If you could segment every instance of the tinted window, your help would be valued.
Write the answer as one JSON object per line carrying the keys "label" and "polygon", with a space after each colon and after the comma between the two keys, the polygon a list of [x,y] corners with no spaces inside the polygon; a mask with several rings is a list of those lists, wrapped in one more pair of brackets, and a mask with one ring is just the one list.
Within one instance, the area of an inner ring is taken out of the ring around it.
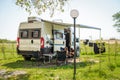
{"label": "tinted window", "polygon": [[59,32],[56,32],[56,39],[63,39],[63,33]]}
{"label": "tinted window", "polygon": [[32,30],[31,35],[32,38],[40,38],[40,30]]}
{"label": "tinted window", "polygon": [[41,29],[39,28],[35,29],[37,28],[33,29],[20,29],[19,34],[20,38],[24,38],[22,39],[26,38],[24,39],[28,38],[26,39],[36,38],[40,38],[41,34],[40,36],[41,32],[40,34]]}
{"label": "tinted window", "polygon": [[20,33],[20,37],[23,38],[28,38],[28,30],[21,30]]}

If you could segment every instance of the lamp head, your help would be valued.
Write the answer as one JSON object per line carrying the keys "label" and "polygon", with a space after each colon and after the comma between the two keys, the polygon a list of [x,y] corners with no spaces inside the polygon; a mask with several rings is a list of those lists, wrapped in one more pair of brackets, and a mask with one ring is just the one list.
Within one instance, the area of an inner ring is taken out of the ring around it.
{"label": "lamp head", "polygon": [[70,16],[73,18],[77,18],[79,16],[79,12],[75,9],[73,9],[72,11],[71,9]]}

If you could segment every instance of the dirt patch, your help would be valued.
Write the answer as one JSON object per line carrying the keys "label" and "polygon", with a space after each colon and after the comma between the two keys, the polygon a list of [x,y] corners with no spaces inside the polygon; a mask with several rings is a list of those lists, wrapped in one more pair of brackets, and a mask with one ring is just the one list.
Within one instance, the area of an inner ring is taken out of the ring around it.
{"label": "dirt patch", "polygon": [[[68,61],[68,63],[74,63],[74,58],[70,58],[66,61]],[[76,58],[76,63],[77,63],[81,61],[80,58]]]}
{"label": "dirt patch", "polygon": [[23,76],[27,74],[27,72],[23,71],[10,71],[4,70],[0,70],[0,79],[5,79],[6,80],[7,79],[19,77],[19,76]]}

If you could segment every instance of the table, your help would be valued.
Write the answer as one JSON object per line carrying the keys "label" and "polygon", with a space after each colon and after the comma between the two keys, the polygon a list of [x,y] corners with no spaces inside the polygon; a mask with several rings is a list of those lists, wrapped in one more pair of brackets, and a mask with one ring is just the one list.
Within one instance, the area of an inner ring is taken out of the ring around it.
{"label": "table", "polygon": [[[52,58],[57,54],[55,53],[53,54],[43,54],[43,57],[47,56],[48,58],[49,56],[49,63],[50,63]],[[45,64],[45,60],[44,58],[44,62]]]}

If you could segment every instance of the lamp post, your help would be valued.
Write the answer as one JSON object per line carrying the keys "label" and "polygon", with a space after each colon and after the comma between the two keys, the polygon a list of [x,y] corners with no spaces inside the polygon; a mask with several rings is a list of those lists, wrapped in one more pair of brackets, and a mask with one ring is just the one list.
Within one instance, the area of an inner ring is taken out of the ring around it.
{"label": "lamp post", "polygon": [[76,9],[72,9],[74,10],[71,10],[70,15],[73,19],[74,21],[74,69],[73,80],[76,80],[76,76],[75,78],[76,72],[76,19],[79,15],[79,13]]}

